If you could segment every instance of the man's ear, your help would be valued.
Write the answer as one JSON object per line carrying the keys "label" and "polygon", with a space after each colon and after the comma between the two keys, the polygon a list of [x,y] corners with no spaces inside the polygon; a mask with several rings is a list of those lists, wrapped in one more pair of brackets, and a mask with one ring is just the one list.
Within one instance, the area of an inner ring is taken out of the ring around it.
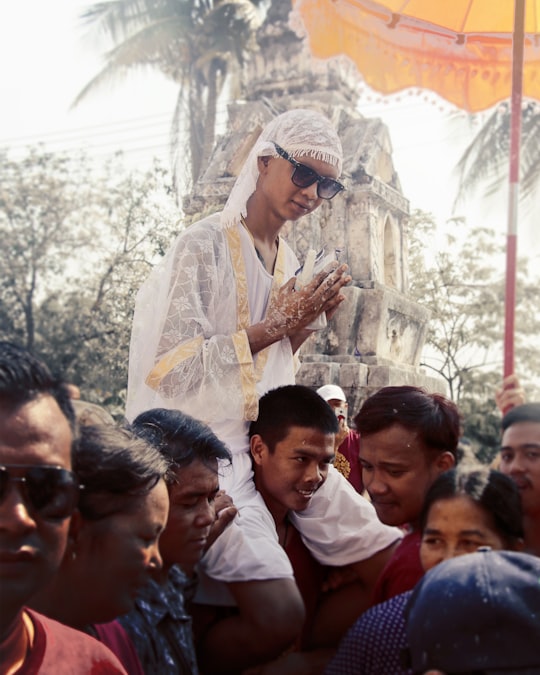
{"label": "man's ear", "polygon": [[250,451],[253,459],[256,464],[260,465],[264,457],[268,452],[268,447],[260,435],[254,434],[250,439]]}
{"label": "man's ear", "polygon": [[271,157],[269,156],[259,156],[257,159],[259,173],[265,173],[268,167]]}
{"label": "man's ear", "polygon": [[439,473],[442,473],[453,468],[456,462],[454,455],[450,451],[445,451],[438,455],[435,461],[435,465]]}

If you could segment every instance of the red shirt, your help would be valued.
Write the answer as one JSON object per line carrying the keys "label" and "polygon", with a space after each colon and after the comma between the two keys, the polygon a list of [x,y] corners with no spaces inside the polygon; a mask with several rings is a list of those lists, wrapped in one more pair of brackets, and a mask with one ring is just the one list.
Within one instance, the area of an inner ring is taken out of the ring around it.
{"label": "red shirt", "polygon": [[338,448],[334,462],[335,467],[353,486],[357,492],[362,493],[364,489],[361,468],[359,461],[359,447],[360,441],[358,431],[351,429]]}
{"label": "red shirt", "polygon": [[293,526],[289,524],[289,535],[285,551],[292,565],[296,583],[302,597],[306,611],[306,616],[300,641],[302,648],[306,639],[310,635],[313,621],[319,600],[323,581],[325,577],[326,568],[317,561],[312,555],[303,542],[299,533]]}
{"label": "red shirt", "polygon": [[421,564],[419,550],[420,552],[421,532],[411,532],[404,537],[383,569],[377,581],[373,596],[373,604],[378,604],[406,591],[412,589],[423,575],[424,571]]}
{"label": "red shirt", "polygon": [[116,657],[108,648],[92,637],[26,608],[25,609],[34,626],[34,642],[24,663],[14,675],[82,675],[128,675]]}
{"label": "red shirt", "polygon": [[145,675],[137,653],[135,646],[127,632],[117,619],[107,623],[95,624],[92,627],[99,641],[106,645],[117,657],[129,675]]}

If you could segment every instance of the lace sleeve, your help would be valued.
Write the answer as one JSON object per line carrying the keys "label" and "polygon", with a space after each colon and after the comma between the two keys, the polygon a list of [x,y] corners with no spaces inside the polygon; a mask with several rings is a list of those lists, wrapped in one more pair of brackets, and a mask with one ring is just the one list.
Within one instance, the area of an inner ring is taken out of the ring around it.
{"label": "lace sleeve", "polygon": [[217,419],[244,419],[243,383],[254,379],[253,360],[245,330],[237,330],[236,286],[226,240],[218,225],[204,221],[181,235],[165,260],[141,289],[136,304],[130,358],[130,380],[134,381],[128,396],[132,414],[158,404],[179,408],[200,419]]}

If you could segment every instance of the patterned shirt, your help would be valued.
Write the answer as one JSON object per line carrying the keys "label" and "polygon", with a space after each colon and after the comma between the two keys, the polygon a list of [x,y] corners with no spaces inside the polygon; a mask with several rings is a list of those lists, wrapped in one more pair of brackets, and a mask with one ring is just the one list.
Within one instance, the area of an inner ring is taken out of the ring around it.
{"label": "patterned shirt", "polygon": [[324,675],[410,675],[413,671],[402,666],[402,651],[407,648],[406,629],[404,609],[413,591],[407,591],[367,610],[353,625],[341,642],[335,655],[324,671]]}
{"label": "patterned shirt", "polygon": [[134,643],[144,671],[146,675],[198,675],[192,629],[192,620],[185,608],[186,600],[191,600],[196,582],[188,578],[178,566],[172,566],[166,582],[162,585],[152,580],[139,594],[133,611],[119,619]]}

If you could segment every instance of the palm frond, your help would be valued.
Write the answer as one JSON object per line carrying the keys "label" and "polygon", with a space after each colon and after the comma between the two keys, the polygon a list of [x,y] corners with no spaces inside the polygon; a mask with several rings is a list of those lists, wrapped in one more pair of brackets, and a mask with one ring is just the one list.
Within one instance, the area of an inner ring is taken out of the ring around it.
{"label": "palm frond", "polygon": [[80,92],[74,102],[73,107],[102,87],[115,83],[133,69],[148,67],[155,68],[180,86],[171,128],[171,155],[173,170],[177,179],[180,129],[184,124],[180,116],[185,115],[189,129],[192,179],[196,180],[204,162],[208,159],[214,141],[216,102],[228,74],[237,75],[249,52],[257,48],[255,36],[264,19],[262,9],[267,10],[267,0],[111,0],[107,2],[102,0],[85,9],[81,18],[95,35],[107,38],[114,47],[105,53],[105,66]]}
{"label": "palm frond", "polygon": [[165,20],[155,23],[142,29],[122,42],[105,55],[106,65],[96,76],[89,81],[77,96],[71,107],[76,106],[84,99],[93,94],[104,86],[114,84],[125,76],[129,70],[144,67],[151,67],[156,68],[183,87],[188,76],[190,59],[189,54],[189,46],[175,22]]}
{"label": "palm frond", "polygon": [[[458,193],[454,203],[454,207],[473,191],[482,186],[486,196],[493,195],[504,187],[508,180],[510,149],[510,135],[511,113],[509,103],[504,103],[497,107],[487,120],[477,135],[465,150],[456,167],[458,178]],[[538,141],[540,130],[540,107],[534,102],[526,102],[522,109],[521,143],[520,160],[521,187],[523,198],[529,198],[540,186],[540,145]]]}
{"label": "palm frond", "polygon": [[112,0],[108,2],[99,2],[92,5],[82,12],[81,19],[84,24],[88,25],[96,35],[104,35],[110,38],[115,42],[128,38],[143,27],[156,22],[169,19],[176,19],[188,27],[192,22],[192,3],[185,0],[160,0],[156,1],[150,0]]}

